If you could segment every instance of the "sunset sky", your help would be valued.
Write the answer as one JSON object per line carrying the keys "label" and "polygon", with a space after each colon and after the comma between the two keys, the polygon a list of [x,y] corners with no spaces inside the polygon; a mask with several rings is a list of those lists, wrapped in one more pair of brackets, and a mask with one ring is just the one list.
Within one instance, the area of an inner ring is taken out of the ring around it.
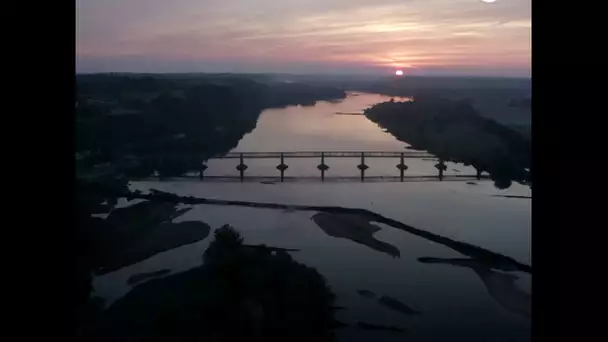
{"label": "sunset sky", "polygon": [[428,75],[531,76],[531,0],[500,0],[490,3],[479,0],[76,0],[76,72],[262,72],[392,74],[402,68],[406,74]]}

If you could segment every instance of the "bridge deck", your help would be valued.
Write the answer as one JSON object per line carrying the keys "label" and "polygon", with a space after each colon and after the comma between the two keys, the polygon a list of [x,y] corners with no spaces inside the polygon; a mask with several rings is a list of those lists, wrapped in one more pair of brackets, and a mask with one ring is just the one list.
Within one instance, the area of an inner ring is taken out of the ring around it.
{"label": "bridge deck", "polygon": [[360,158],[362,155],[367,158],[400,158],[403,153],[403,158],[437,158],[428,152],[412,151],[405,152],[387,151],[298,151],[296,152],[230,152],[223,156],[212,158],[213,159],[237,159],[242,156],[245,159],[257,158],[272,159],[279,159],[282,154],[284,158],[319,158],[322,156],[329,158]]}
{"label": "bridge deck", "polygon": [[[316,177],[295,177],[285,176],[285,172],[289,167],[286,163],[286,159],[297,158],[320,158],[320,163],[317,167],[321,182],[331,179],[324,174],[331,168],[326,163],[326,158],[360,158],[360,163],[356,166],[360,173],[358,179],[362,182],[367,181],[391,181],[398,180],[402,182],[408,180],[457,180],[482,179],[481,171],[474,175],[445,175],[444,171],[448,169],[444,161],[427,152],[421,151],[294,151],[290,152],[232,152],[210,159],[239,159],[239,164],[235,166],[239,173],[239,181],[267,179],[269,175],[263,177],[250,175],[246,175],[246,171],[249,167],[244,163],[249,159],[274,159],[281,164],[275,165],[280,175],[278,179],[282,182],[295,179],[320,179]],[[399,158],[400,164],[396,165],[398,176],[365,176],[366,171],[370,167],[364,163],[366,158]],[[405,158],[416,159],[429,159],[439,162],[433,166],[437,169],[437,175],[416,176],[407,174],[408,167],[405,163]],[[198,177],[202,180],[206,179],[227,180],[237,178],[229,176],[205,176],[205,172],[208,168],[207,163],[202,163],[198,171]],[[355,177],[336,177],[336,180],[349,180],[356,179]]]}
{"label": "bridge deck", "polygon": [[[204,176],[204,182],[224,182],[228,183],[233,182],[270,182],[274,183],[279,182],[292,182],[298,183],[303,182],[305,183],[312,182],[316,183],[322,180],[317,176],[285,176],[283,181],[279,176],[247,176],[242,179],[238,176],[229,176]],[[365,182],[431,182],[440,181],[437,175],[412,175],[406,176],[402,179],[398,176],[365,176]],[[474,175],[447,175],[442,177],[442,181],[451,181],[455,182],[472,181],[477,182],[490,180],[489,176],[483,175],[479,179]],[[362,182],[359,176],[329,176],[324,178],[323,182],[330,183],[355,182]],[[181,179],[186,180],[199,179],[199,176],[195,174],[190,174],[172,178],[170,177],[165,180],[176,180]],[[153,176],[148,179],[156,179]]]}

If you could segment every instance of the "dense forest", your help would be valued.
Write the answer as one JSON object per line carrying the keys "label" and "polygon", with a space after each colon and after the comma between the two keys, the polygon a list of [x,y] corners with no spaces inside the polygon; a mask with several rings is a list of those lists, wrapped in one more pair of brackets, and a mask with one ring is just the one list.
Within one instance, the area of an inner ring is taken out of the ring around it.
{"label": "dense forest", "polygon": [[491,78],[459,77],[418,77],[408,76],[369,82],[358,85],[361,90],[380,93],[391,96],[408,96],[418,99],[427,98],[431,99],[438,98],[449,99],[455,101],[464,101],[471,105],[480,116],[491,119],[522,134],[527,138],[531,138],[532,110],[531,105],[532,91],[530,78]]}
{"label": "dense forest", "polygon": [[212,241],[201,257],[201,265],[180,273],[170,275],[163,279],[151,280],[136,287],[110,307],[98,321],[82,331],[82,340],[106,341],[333,341],[335,327],[342,325],[334,318],[334,311],[341,309],[334,305],[335,296],[324,277],[315,269],[297,262],[284,250],[262,245],[258,246],[245,245],[243,237],[232,227],[225,225],[214,232]]}
{"label": "dense forest", "polygon": [[435,97],[423,97],[411,102],[383,102],[364,111],[367,117],[386,129],[398,139],[410,143],[414,149],[426,150],[446,161],[460,162],[475,167],[479,173],[485,171],[489,172],[497,188],[508,188],[513,180],[531,185],[531,139],[492,120],[482,117],[467,101],[456,101]]}
{"label": "dense forest", "polygon": [[259,82],[247,78],[228,75],[223,76],[175,77],[165,76],[96,74],[76,76],[77,90],[76,115],[77,157],[80,174],[96,165],[111,163],[112,169],[131,177],[143,177],[158,171],[161,176],[175,176],[199,169],[203,161],[212,156],[224,154],[236,146],[243,135],[253,130],[262,109],[292,105],[311,105],[320,100],[331,100],[345,98],[344,91],[334,87],[316,86],[298,83]]}

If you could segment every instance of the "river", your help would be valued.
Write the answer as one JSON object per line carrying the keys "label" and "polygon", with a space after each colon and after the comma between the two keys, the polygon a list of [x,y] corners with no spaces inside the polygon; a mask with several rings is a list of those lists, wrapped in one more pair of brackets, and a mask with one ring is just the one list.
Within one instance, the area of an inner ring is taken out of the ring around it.
{"label": "river", "polygon": [[[291,106],[286,108],[265,110],[260,116],[255,129],[244,137],[232,152],[281,152],[304,151],[385,151],[407,152],[410,145],[398,140],[362,115],[348,115],[352,114],[362,114],[363,110],[379,102],[389,101],[391,97],[377,94],[349,93],[345,100],[337,102],[322,101],[313,106]],[[355,177],[361,173],[356,166],[360,163],[360,159],[326,159],[326,164],[330,167],[326,174],[326,178]],[[293,176],[302,177],[319,177],[319,171],[316,167],[321,160],[305,159],[294,159],[285,161],[289,167],[285,173],[287,177]],[[367,158],[366,163],[369,167],[366,171],[366,176],[396,176],[400,173],[396,166],[400,160]],[[275,168],[279,161],[261,160],[246,160],[247,168],[246,175],[259,177],[278,176],[278,172]],[[227,176],[236,177],[239,173],[235,167],[239,161],[231,160],[210,160],[208,164],[207,176],[216,177]],[[438,162],[433,159],[407,159],[408,169],[405,174],[412,176],[438,175],[434,165]],[[445,175],[475,174],[474,168],[448,162]],[[400,97],[392,97],[396,101],[408,101],[412,98]]]}
{"label": "river", "polygon": [[[349,323],[360,321],[405,327],[408,340],[425,341],[450,339],[466,341],[530,341],[530,317],[514,311],[506,302],[520,300],[523,294],[531,294],[531,274],[523,272],[491,272],[484,277],[472,268],[449,264],[422,263],[418,258],[466,258],[462,254],[444,245],[380,224],[373,238],[391,245],[399,251],[398,257],[352,240],[328,235],[311,219],[316,212],[199,205],[174,221],[202,220],[215,229],[229,223],[242,233],[247,243],[301,249],[291,254],[295,260],[315,268],[325,277],[337,296],[337,304],[346,308],[336,314],[340,320]],[[497,190],[490,181],[476,181],[471,184],[463,181],[388,182],[294,182],[263,184],[259,182],[203,182],[191,179],[160,182],[152,180],[131,183],[131,188],[144,191],[155,189],[186,195],[219,199],[291,204],[336,206],[367,209],[422,230],[467,243],[510,257],[524,264],[531,265],[531,199],[500,197],[506,195],[531,196],[531,189],[516,183],[506,190]],[[340,115],[335,113],[360,113],[367,107],[391,98],[375,94],[349,93],[346,99],[336,102],[321,102],[309,107],[296,106],[265,110],[260,116],[255,129],[240,141],[234,152],[283,151],[406,151],[408,144],[401,142],[361,115]],[[158,254],[144,261],[96,278],[94,284],[96,293],[111,302],[131,290],[126,280],[133,274],[168,269],[175,273],[200,265],[201,257],[211,238]],[[396,298],[419,311],[419,315],[405,317],[356,292],[361,289]],[[381,341],[403,340],[404,335],[387,332],[370,332],[347,327],[339,330],[337,339],[347,341],[377,339]],[[329,159],[328,176],[359,175],[356,159]],[[318,176],[316,159],[286,160],[289,168],[285,175]],[[397,160],[369,159],[367,175],[398,175]],[[247,175],[277,174],[277,160],[247,160]],[[236,160],[211,160],[206,175],[237,175]],[[436,174],[433,160],[408,160],[408,174]],[[445,174],[474,173],[472,168],[450,163]],[[394,98],[399,102],[407,98]]]}

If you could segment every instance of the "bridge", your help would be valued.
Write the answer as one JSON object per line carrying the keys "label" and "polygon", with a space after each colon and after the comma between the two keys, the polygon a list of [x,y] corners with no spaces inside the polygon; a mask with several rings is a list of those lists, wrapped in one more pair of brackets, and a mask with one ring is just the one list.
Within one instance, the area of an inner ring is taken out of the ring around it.
{"label": "bridge", "polygon": [[[239,172],[239,176],[205,176],[205,172],[209,167],[203,163],[198,171],[198,175],[201,180],[229,180],[240,179],[241,183],[247,180],[278,180],[282,183],[286,180],[307,179],[312,180],[316,179],[324,182],[326,179],[325,172],[330,169],[330,158],[355,158],[361,161],[356,167],[360,173],[360,177],[330,177],[329,180],[358,180],[362,182],[369,181],[410,181],[433,180],[469,180],[487,178],[478,170],[476,174],[464,175],[443,175],[447,168],[444,161],[427,152],[411,151],[406,152],[384,151],[298,151],[296,152],[231,152],[221,156],[210,158],[210,160],[233,159],[239,160],[235,167]],[[298,176],[286,177],[285,172],[289,169],[288,160],[301,158],[318,159],[320,163],[316,166],[320,173],[318,177],[309,177]],[[366,163],[366,158],[376,158],[393,159],[397,162],[394,176],[366,176],[366,170],[370,168]],[[253,159],[268,159],[277,161],[277,175],[249,176],[245,174],[248,167],[246,161]],[[437,175],[407,175],[408,166],[406,160],[413,159],[432,159],[438,161],[434,166],[437,171]]]}

